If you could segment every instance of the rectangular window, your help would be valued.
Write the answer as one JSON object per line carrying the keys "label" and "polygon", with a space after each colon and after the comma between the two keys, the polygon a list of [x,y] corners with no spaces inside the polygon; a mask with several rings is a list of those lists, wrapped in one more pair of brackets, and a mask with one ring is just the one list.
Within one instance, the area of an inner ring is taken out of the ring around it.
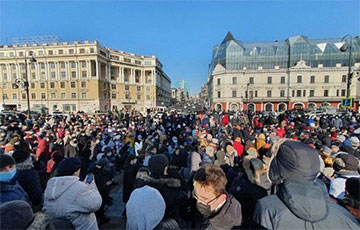
{"label": "rectangular window", "polygon": [[80,55],[81,54],[84,54],[85,52],[85,48],[84,50],[83,48],[79,50]]}
{"label": "rectangular window", "polygon": [[31,96],[32,99],[36,99],[36,93],[32,93]]}
{"label": "rectangular window", "polygon": [[56,78],[56,73],[55,72],[51,72],[51,78],[54,79]]}
{"label": "rectangular window", "polygon": [[7,78],[7,74],[5,74],[7,73],[3,74],[3,78],[5,82],[6,81],[9,80]]}
{"label": "rectangular window", "polygon": [[55,68],[55,63],[53,62],[50,63],[50,68],[53,69]]}
{"label": "rectangular window", "polygon": [[34,89],[35,87],[35,83],[31,83],[31,88]]}
{"label": "rectangular window", "polygon": [[125,99],[130,99],[130,94],[128,93],[126,94],[125,95]]}
{"label": "rectangular window", "polygon": [[65,88],[65,82],[60,82],[60,88]]}
{"label": "rectangular window", "polygon": [[51,93],[51,99],[56,99],[56,93]]}
{"label": "rectangular window", "polygon": [[81,86],[82,88],[86,88],[86,82],[84,80],[82,83],[81,81]]}
{"label": "rectangular window", "polygon": [[71,93],[71,97],[72,99],[76,99],[76,93]]}
{"label": "rectangular window", "polygon": [[94,53],[94,48],[90,48],[90,53]]}
{"label": "rectangular window", "polygon": [[141,91],[141,86],[137,86],[137,91]]}
{"label": "rectangular window", "polygon": [[150,95],[146,95],[146,99],[149,100],[151,99]]}
{"label": "rectangular window", "polygon": [[125,91],[129,91],[129,85],[125,85]]}
{"label": "rectangular window", "polygon": [[46,99],[46,94],[45,93],[41,93],[41,99]]}
{"label": "rectangular window", "polygon": [[31,69],[35,69],[35,64],[31,64]]}
{"label": "rectangular window", "polygon": [[76,86],[75,87],[75,82],[71,82],[71,88],[75,88]]}
{"label": "rectangular window", "polygon": [[217,80],[217,85],[220,85],[221,83],[221,79],[219,77]]}
{"label": "rectangular window", "polygon": [[14,57],[15,53],[14,55],[14,52],[9,52],[9,56],[12,57]]}
{"label": "rectangular window", "polygon": [[249,80],[249,84],[254,84],[254,77],[250,77]]}
{"label": "rectangular window", "polygon": [[86,68],[86,61],[82,61],[81,64],[82,64],[82,68]]}
{"label": "rectangular window", "polygon": [[255,98],[258,97],[258,91],[255,91]]}
{"label": "rectangular window", "polygon": [[336,91],[336,96],[338,97],[339,96],[339,92],[341,91],[337,90]]}
{"label": "rectangular window", "polygon": [[314,97],[314,90],[310,90],[310,95],[308,96],[313,97]]}
{"label": "rectangular window", "polygon": [[140,76],[135,76],[135,81],[136,83],[140,83]]}
{"label": "rectangular window", "polygon": [[324,83],[329,83],[329,75],[325,75],[324,78]]}
{"label": "rectangular window", "polygon": [[45,63],[40,63],[40,67],[41,69],[45,69]]}
{"label": "rectangular window", "polygon": [[64,53],[62,49],[60,49],[59,51],[58,49],[58,54],[61,55]]}
{"label": "rectangular window", "polygon": [[285,97],[285,90],[280,90],[280,97]]}
{"label": "rectangular window", "polygon": [[87,97],[87,93],[86,92],[82,92],[82,99],[86,99]]}
{"label": "rectangular window", "polygon": [[329,93],[328,95],[328,90],[324,90],[324,97],[328,97]]}
{"label": "rectangular window", "polygon": [[61,93],[61,99],[66,99],[66,93]]}
{"label": "rectangular window", "polygon": [[35,80],[36,79],[36,75],[37,74],[33,73],[31,75],[32,80]]}
{"label": "rectangular window", "polygon": [[48,55],[53,55],[53,50],[49,50],[48,53]]}
{"label": "rectangular window", "polygon": [[272,84],[272,77],[270,76],[268,77],[267,78],[267,82],[268,84]]}
{"label": "rectangular window", "polygon": [[11,64],[12,70],[16,70],[16,65],[15,64]]}
{"label": "rectangular window", "polygon": [[292,90],[292,97],[295,97],[295,90]]}
{"label": "rectangular window", "polygon": [[301,97],[301,90],[297,90],[296,93],[296,97]]}
{"label": "rectangular window", "polygon": [[281,84],[285,84],[285,76],[281,76]]}
{"label": "rectangular window", "polygon": [[220,98],[221,96],[221,92],[219,90],[217,93],[217,97]]}
{"label": "rectangular window", "polygon": [[297,77],[297,83],[302,83],[302,77],[303,76],[299,75]]}
{"label": "rectangular window", "polygon": [[346,93],[346,91],[347,90],[343,89],[341,91],[341,96],[344,97],[345,97]]}
{"label": "rectangular window", "polygon": [[9,85],[7,83],[3,83],[3,89],[7,90],[5,89],[7,89],[7,85]]}
{"label": "rectangular window", "polygon": [[8,99],[8,98],[7,94],[3,94],[3,99]]}
{"label": "rectangular window", "polygon": [[117,97],[117,95],[116,94],[112,94],[112,99],[116,99]]}
{"label": "rectangular window", "polygon": [[267,90],[267,97],[271,97],[272,95],[272,91],[271,90]]}
{"label": "rectangular window", "polygon": [[237,91],[232,91],[232,97],[235,98],[237,97]]}
{"label": "rectangular window", "polygon": [[128,82],[129,80],[129,76],[125,75],[124,78],[124,82]]}
{"label": "rectangular window", "polygon": [[65,68],[65,62],[60,62],[60,68]]}
{"label": "rectangular window", "polygon": [[16,83],[12,83],[12,89],[18,89],[18,85]]}
{"label": "rectangular window", "polygon": [[73,61],[69,62],[71,63],[71,68],[76,68],[76,63]]}
{"label": "rectangular window", "polygon": [[43,88],[41,89],[45,88],[45,83],[40,83],[40,88]]}
{"label": "rectangular window", "polygon": [[41,77],[42,79],[46,79],[46,73],[45,72],[41,72]]}
{"label": "rectangular window", "polygon": [[310,83],[315,83],[315,76],[310,76]]}
{"label": "rectangular window", "polygon": [[342,75],[342,83],[346,83],[347,81],[347,75]]}
{"label": "rectangular window", "polygon": [[15,99],[17,99],[17,94],[15,92],[13,95],[12,93],[12,98]]}
{"label": "rectangular window", "polygon": [[69,49],[69,54],[74,54],[74,49]]}
{"label": "rectangular window", "polygon": [[76,71],[72,71],[71,73],[71,77],[74,78],[76,78]]}
{"label": "rectangular window", "polygon": [[54,82],[50,82],[50,88],[55,88],[55,83]]}
{"label": "rectangular window", "polygon": [[116,84],[111,84],[111,88],[112,90],[116,90]]}
{"label": "rectangular window", "polygon": [[232,84],[237,84],[237,77],[232,77]]}
{"label": "rectangular window", "polygon": [[62,79],[66,79],[66,72],[64,71],[61,72],[61,77]]}
{"label": "rectangular window", "polygon": [[303,90],[303,97],[306,97],[306,90]]}
{"label": "rectangular window", "polygon": [[23,52],[19,52],[19,56],[21,57],[25,55],[24,54]]}
{"label": "rectangular window", "polygon": [[17,76],[15,72],[13,75],[13,79],[16,80],[17,78]]}
{"label": "rectangular window", "polygon": [[40,56],[43,55],[43,51],[38,51],[38,55]]}
{"label": "rectangular window", "polygon": [[24,92],[22,95],[22,99],[25,100],[26,100],[26,94]]}
{"label": "rectangular window", "polygon": [[137,100],[141,100],[141,95],[139,93],[137,96]]}
{"label": "rectangular window", "polygon": [[87,77],[87,71],[82,71],[82,77],[85,78]]}

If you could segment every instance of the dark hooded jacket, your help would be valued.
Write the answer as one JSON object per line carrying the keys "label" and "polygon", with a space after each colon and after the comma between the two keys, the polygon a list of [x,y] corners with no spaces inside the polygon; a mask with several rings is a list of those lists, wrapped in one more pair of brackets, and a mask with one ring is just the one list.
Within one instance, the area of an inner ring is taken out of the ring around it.
{"label": "dark hooded jacket", "polygon": [[320,166],[319,157],[317,151],[302,143],[293,141],[278,142],[279,146],[273,146],[273,150],[279,150],[274,152],[275,156],[270,163],[269,176],[272,182],[278,185],[278,190],[276,194],[262,198],[258,202],[256,206],[253,219],[262,226],[268,229],[359,229],[356,219],[345,209],[337,204],[330,201],[325,185],[316,179]]}

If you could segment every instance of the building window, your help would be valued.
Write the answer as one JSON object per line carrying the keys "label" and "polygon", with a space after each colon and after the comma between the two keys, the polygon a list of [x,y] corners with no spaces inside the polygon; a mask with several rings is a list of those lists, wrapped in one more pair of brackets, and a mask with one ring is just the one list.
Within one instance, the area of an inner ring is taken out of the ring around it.
{"label": "building window", "polygon": [[9,56],[12,57],[14,57],[15,56],[14,52],[9,52]]}
{"label": "building window", "polygon": [[328,90],[324,90],[324,97],[328,97]]}
{"label": "building window", "polygon": [[71,68],[76,68],[76,63],[73,61],[69,62],[71,63]]}
{"label": "building window", "polygon": [[17,78],[17,76],[15,72],[13,75],[13,79],[16,80]]}
{"label": "building window", "polygon": [[31,96],[32,99],[36,99],[36,93],[32,93]]}
{"label": "building window", "polygon": [[306,90],[303,90],[303,97],[306,97]]}
{"label": "building window", "polygon": [[315,83],[315,76],[310,76],[310,83]]}
{"label": "building window", "polygon": [[292,90],[292,97],[295,97],[295,90]]}
{"label": "building window", "polygon": [[232,97],[235,98],[237,97],[237,91],[232,91]]}
{"label": "building window", "polygon": [[32,72],[31,77],[34,81],[36,79],[36,75],[37,74],[33,73]]}
{"label": "building window", "polygon": [[137,96],[137,100],[141,100],[141,95],[139,93]]}
{"label": "building window", "polygon": [[87,97],[87,93],[86,92],[82,92],[82,99],[86,99]]}
{"label": "building window", "polygon": [[12,98],[15,99],[17,99],[17,94],[15,92],[13,95],[12,93]]}
{"label": "building window", "polygon": [[65,68],[65,62],[60,62],[60,68]]}
{"label": "building window", "polygon": [[18,89],[18,85],[16,83],[12,83],[12,89]]}
{"label": "building window", "polygon": [[53,55],[53,50],[49,50],[48,53],[48,55]]}
{"label": "building window", "polygon": [[81,64],[82,62],[82,67],[85,68],[86,68],[86,61],[82,61]]}
{"label": "building window", "polygon": [[221,96],[221,92],[219,90],[217,93],[217,97],[220,98]]}
{"label": "building window", "polygon": [[232,77],[232,84],[237,84],[237,77]]}
{"label": "building window", "polygon": [[8,98],[7,94],[3,94],[3,99],[8,99]]}
{"label": "building window", "polygon": [[285,97],[285,90],[280,90],[280,97]]}
{"label": "building window", "polygon": [[347,81],[347,75],[342,75],[342,83],[346,83]]}
{"label": "building window", "polygon": [[94,53],[94,48],[90,48],[90,53]]}
{"label": "building window", "polygon": [[267,90],[267,97],[271,97],[272,95],[272,91],[271,90]]}
{"label": "building window", "polygon": [[85,78],[87,77],[87,71],[82,71],[82,77]]}
{"label": "building window", "polygon": [[81,87],[84,88],[86,88],[86,82],[84,81],[81,82]]}
{"label": "building window", "polygon": [[343,89],[341,91],[341,96],[344,97],[345,97],[346,93],[346,91],[347,90]]}
{"label": "building window", "polygon": [[35,83],[31,83],[31,85],[30,85],[33,90],[35,87]]}
{"label": "building window", "polygon": [[314,90],[310,90],[310,94],[309,97],[314,97]]}
{"label": "building window", "polygon": [[249,84],[254,84],[254,77],[250,77],[249,80]]}
{"label": "building window", "polygon": [[296,97],[301,97],[301,90],[297,90],[296,93]]}
{"label": "building window", "polygon": [[125,99],[131,99],[130,96],[130,94],[128,93],[126,94],[125,95]]}
{"label": "building window", "polygon": [[31,69],[35,69],[35,64],[31,64]]}
{"label": "building window", "polygon": [[259,97],[258,96],[258,91],[255,91],[255,98]]}
{"label": "building window", "polygon": [[336,96],[338,97],[339,96],[339,92],[341,91],[337,90],[336,91]]}
{"label": "building window", "polygon": [[50,68],[53,69],[55,68],[55,63],[53,62],[50,63]]}
{"label": "building window", "polygon": [[74,78],[76,78],[76,71],[72,71],[71,73],[71,77]]}
{"label": "building window", "polygon": [[324,83],[329,83],[329,75],[325,75],[324,78]]}
{"label": "building window", "polygon": [[129,85],[125,85],[125,91],[129,91]]}
{"label": "building window", "polygon": [[141,91],[141,86],[137,86],[137,91]]}
{"label": "building window", "polygon": [[281,76],[281,84],[285,84],[285,76]]}
{"label": "building window", "polygon": [[69,54],[74,54],[74,49],[69,49]]}
{"label": "building window", "polygon": [[56,93],[51,93],[51,99],[56,99]]}
{"label": "building window", "polygon": [[272,84],[272,77],[270,76],[268,77],[267,78],[267,82],[268,84]]}
{"label": "building window", "polygon": [[71,82],[71,88],[75,88],[76,86],[75,87],[75,82]]}
{"label": "building window", "polygon": [[58,49],[58,54],[61,55],[64,53],[62,49],[60,49],[59,51]]}
{"label": "building window", "polygon": [[22,99],[25,100],[26,100],[26,94],[24,92],[22,95]]}
{"label": "building window", "polygon": [[303,76],[299,75],[297,77],[297,83],[302,83],[302,77]]}
{"label": "building window", "polygon": [[45,93],[41,93],[41,99],[46,99],[46,94]]}
{"label": "building window", "polygon": [[40,63],[40,67],[41,69],[45,69],[45,63]]}
{"label": "building window", "polygon": [[147,86],[146,88],[146,92],[150,92],[150,87]]}
{"label": "building window", "polygon": [[62,79],[66,79],[66,72],[64,71],[61,72],[61,77]]}
{"label": "building window", "polygon": [[21,57],[25,55],[24,54],[23,52],[19,52],[19,56]]}
{"label": "building window", "polygon": [[60,82],[60,88],[65,88],[65,82]]}
{"label": "building window", "polygon": [[5,82],[6,81],[9,80],[7,78],[7,74],[5,74],[7,73],[3,74],[3,78]]}
{"label": "building window", "polygon": [[5,89],[6,91],[7,87],[7,83],[3,83],[3,87],[2,85],[3,89]]}
{"label": "building window", "polygon": [[46,79],[46,73],[45,72],[41,72],[41,77],[42,79]]}
{"label": "building window", "polygon": [[112,90],[116,90],[116,84],[111,84],[111,88]]}
{"label": "building window", "polygon": [[149,100],[151,99],[150,95],[146,95],[146,99]]}
{"label": "building window", "polygon": [[135,82],[138,83],[140,83],[140,76],[136,76],[135,78]]}
{"label": "building window", "polygon": [[125,75],[124,78],[124,82],[128,82],[129,80],[129,76]]}
{"label": "building window", "polygon": [[55,83],[54,82],[50,82],[50,88],[55,88]]}
{"label": "building window", "polygon": [[221,79],[219,77],[217,80],[217,85],[220,85],[221,83]]}
{"label": "building window", "polygon": [[61,99],[66,99],[66,93],[61,93]]}
{"label": "building window", "polygon": [[41,55],[39,56],[43,55],[43,51],[38,51],[38,55]]}
{"label": "building window", "polygon": [[71,93],[71,98],[74,99],[76,98],[76,93]]}
{"label": "building window", "polygon": [[51,78],[54,79],[56,78],[56,76],[55,72],[51,72]]}
{"label": "building window", "polygon": [[15,64],[11,64],[12,68],[12,70],[16,70],[16,65]]}
{"label": "building window", "polygon": [[85,52],[85,48],[84,50],[83,48],[79,50],[80,55],[81,54],[84,54]]}
{"label": "building window", "polygon": [[117,97],[117,95],[116,94],[112,94],[112,99],[116,99]]}
{"label": "building window", "polygon": [[45,83],[40,83],[40,88],[43,88],[41,89],[45,88]]}

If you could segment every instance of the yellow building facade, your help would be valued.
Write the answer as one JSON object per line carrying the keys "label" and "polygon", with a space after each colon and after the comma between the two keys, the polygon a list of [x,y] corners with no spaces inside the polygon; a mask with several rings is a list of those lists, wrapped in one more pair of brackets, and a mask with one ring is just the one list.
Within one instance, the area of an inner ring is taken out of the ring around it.
{"label": "yellow building facade", "polygon": [[[8,45],[0,46],[0,64],[1,98],[0,107],[6,110],[10,109],[27,110],[27,100],[26,93],[22,84],[17,88],[15,83],[17,79],[26,80],[26,71],[29,83],[30,107],[32,111],[41,108],[47,108],[49,112],[56,111],[73,112],[80,111],[89,112],[125,109],[135,109],[141,111],[151,108],[164,107],[170,105],[171,91],[171,80],[162,69],[162,65],[156,56],[141,56],[105,47],[97,41],[75,42],[70,43],[64,42],[24,45]],[[30,54],[35,58],[36,62],[30,63]],[[24,64],[27,59],[27,65]]]}

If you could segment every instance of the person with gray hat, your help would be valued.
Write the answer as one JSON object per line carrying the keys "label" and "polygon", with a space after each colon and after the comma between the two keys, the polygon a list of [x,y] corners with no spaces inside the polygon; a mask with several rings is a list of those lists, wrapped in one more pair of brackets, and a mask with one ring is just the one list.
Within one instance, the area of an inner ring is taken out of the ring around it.
{"label": "person with gray hat", "polygon": [[80,169],[82,165],[80,159],[70,157],[61,161],[57,169],[57,176],[50,179],[47,184],[44,194],[44,199],[43,212],[44,212],[56,218],[63,218],[71,221],[76,230],[91,229],[99,229],[94,211],[95,212],[101,207],[102,199],[96,186],[94,178],[90,181],[86,177],[85,182],[79,181]]}

